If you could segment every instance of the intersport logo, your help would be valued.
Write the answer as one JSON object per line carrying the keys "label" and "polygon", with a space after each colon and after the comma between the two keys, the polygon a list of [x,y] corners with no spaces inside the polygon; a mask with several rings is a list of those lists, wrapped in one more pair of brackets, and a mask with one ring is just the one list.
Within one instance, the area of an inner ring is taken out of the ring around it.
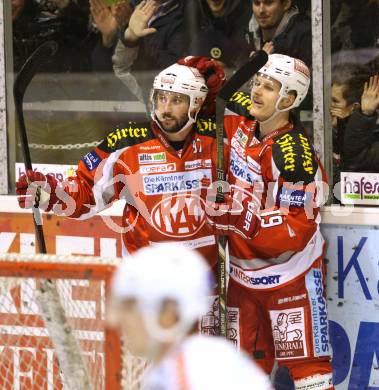
{"label": "intersport logo", "polygon": [[169,237],[176,238],[183,238],[195,235],[203,226],[205,222],[204,200],[201,199],[198,195],[192,194],[179,194],[163,198],[153,209],[151,216],[151,220],[154,228],[162,234]]}

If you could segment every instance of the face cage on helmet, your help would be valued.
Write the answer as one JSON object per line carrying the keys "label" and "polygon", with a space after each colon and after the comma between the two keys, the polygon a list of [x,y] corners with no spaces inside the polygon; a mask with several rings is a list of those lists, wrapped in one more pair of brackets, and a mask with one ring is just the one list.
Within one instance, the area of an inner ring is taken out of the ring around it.
{"label": "face cage on helmet", "polygon": [[[150,114],[152,119],[159,124],[155,114],[156,105],[155,102],[156,96],[156,92],[161,91],[179,94],[187,96],[189,99],[189,106],[187,116],[188,114],[188,120],[184,126],[183,127],[183,128],[187,126],[196,122],[197,118],[197,116],[201,108],[201,105],[197,104],[196,105],[194,100],[196,99],[192,97],[192,96],[181,91],[181,92],[175,90],[171,90],[159,88],[152,88],[150,92],[150,96],[149,100],[150,104]],[[194,111],[194,115],[192,118],[191,113],[193,111]]]}

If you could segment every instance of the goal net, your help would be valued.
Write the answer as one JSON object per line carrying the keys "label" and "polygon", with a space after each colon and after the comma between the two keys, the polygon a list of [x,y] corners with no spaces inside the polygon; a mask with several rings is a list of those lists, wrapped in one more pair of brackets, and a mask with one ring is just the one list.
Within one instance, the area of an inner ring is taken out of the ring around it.
{"label": "goal net", "polygon": [[146,364],[143,360],[132,356],[127,352],[116,332],[106,327],[105,319],[107,298],[112,274],[121,259],[108,259],[93,257],[42,255],[0,254],[0,389],[5,390],[99,390],[138,389],[141,376]]}

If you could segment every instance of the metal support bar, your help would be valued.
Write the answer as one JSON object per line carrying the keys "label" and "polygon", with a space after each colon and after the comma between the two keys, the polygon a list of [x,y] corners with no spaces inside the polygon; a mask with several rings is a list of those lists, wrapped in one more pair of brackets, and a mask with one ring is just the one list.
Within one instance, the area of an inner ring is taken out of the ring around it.
{"label": "metal support bar", "polygon": [[5,62],[5,47],[4,43],[5,39],[4,18],[4,3],[0,1],[0,194],[8,194],[8,172],[7,149],[7,123],[6,100],[6,81]]}
{"label": "metal support bar", "polygon": [[312,0],[312,68],[313,90],[313,124],[314,144],[316,149],[327,172],[329,184],[331,189],[333,175],[332,156],[332,131],[331,118],[329,113],[329,109],[331,98],[331,44],[330,11],[330,1]]}

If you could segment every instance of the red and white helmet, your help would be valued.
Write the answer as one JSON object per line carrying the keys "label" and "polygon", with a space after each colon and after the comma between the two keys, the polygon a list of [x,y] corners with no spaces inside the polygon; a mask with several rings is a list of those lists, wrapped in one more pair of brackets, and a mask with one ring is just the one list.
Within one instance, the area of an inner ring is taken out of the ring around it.
{"label": "red and white helmet", "polygon": [[169,91],[187,95],[189,98],[189,104],[188,117],[190,123],[195,123],[197,115],[206,97],[208,90],[204,77],[201,74],[197,69],[183,65],[177,64],[173,64],[159,73],[154,79],[153,88],[150,100],[152,108],[151,113],[153,120],[156,120],[155,115],[155,96],[154,91],[159,90]]}
{"label": "red and white helmet", "polygon": [[[278,54],[271,54],[266,64],[259,70],[258,74],[268,76],[276,80],[281,83],[281,88],[279,92],[279,98],[276,105],[277,111],[286,111],[299,106],[306,96],[310,85],[310,72],[306,64],[300,60],[286,55]],[[293,103],[290,107],[283,109],[279,109],[279,104],[282,98],[287,97],[290,91],[296,91],[297,95]]]}

